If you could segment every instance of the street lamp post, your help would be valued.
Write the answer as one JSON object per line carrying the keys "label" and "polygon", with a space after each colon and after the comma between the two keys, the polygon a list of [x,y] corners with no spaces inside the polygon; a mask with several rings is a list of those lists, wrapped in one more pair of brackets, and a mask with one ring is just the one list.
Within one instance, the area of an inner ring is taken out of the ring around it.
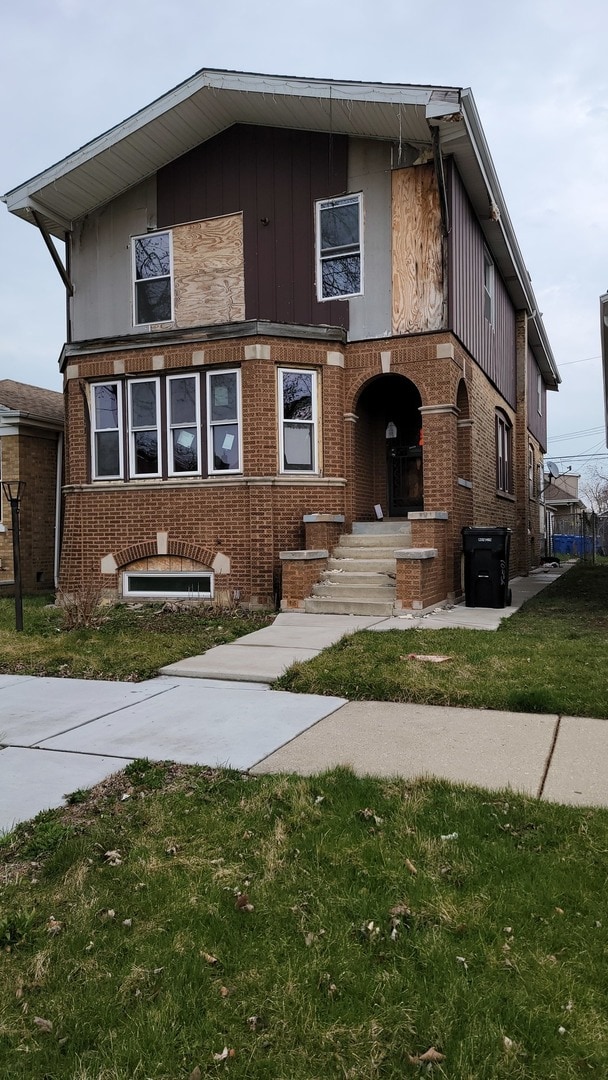
{"label": "street lamp post", "polygon": [[20,534],[19,513],[21,500],[25,486],[25,481],[2,481],[2,489],[11,509],[11,513],[13,548],[14,585],[15,589],[15,623],[17,631],[23,631],[22,583],[21,579]]}

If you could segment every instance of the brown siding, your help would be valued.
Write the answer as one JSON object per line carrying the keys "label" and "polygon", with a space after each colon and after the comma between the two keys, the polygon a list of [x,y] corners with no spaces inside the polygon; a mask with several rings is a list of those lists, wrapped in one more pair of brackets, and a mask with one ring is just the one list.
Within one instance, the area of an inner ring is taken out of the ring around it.
{"label": "brown siding", "polygon": [[449,325],[509,404],[514,408],[516,400],[516,381],[515,312],[495,264],[495,312],[494,327],[484,318],[483,287],[484,265],[484,237],[453,161],[448,169],[452,225],[449,241]]}
{"label": "brown siding", "polygon": [[348,327],[348,301],[317,303],[315,289],[314,200],[340,194],[347,190],[347,137],[316,133],[240,125],[234,126],[163,168],[157,178],[159,228],[239,212],[243,212],[245,273],[246,318],[289,323]]}
{"label": "brown siding", "polygon": [[543,380],[542,386],[541,407],[542,411],[539,415],[537,404],[537,380],[539,370],[531,350],[528,348],[527,359],[527,423],[529,431],[538,441],[545,452],[547,444],[546,395],[546,387]]}

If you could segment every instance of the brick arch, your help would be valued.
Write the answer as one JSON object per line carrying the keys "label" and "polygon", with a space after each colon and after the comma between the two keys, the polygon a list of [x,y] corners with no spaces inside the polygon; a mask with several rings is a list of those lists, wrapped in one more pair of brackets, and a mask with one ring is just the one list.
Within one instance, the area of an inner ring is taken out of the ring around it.
{"label": "brick arch", "polygon": [[456,399],[456,405],[459,411],[459,420],[470,419],[470,402],[468,389],[465,378],[461,378],[458,383]]}
{"label": "brick arch", "polygon": [[[210,549],[191,542],[168,539],[166,555],[188,558],[206,567],[211,568],[217,553]],[[156,541],[145,541],[130,546],[112,554],[118,569],[141,559],[149,557],[155,557],[159,555]]]}
{"label": "brick arch", "polygon": [[370,385],[389,376],[397,376],[412,384],[421,397],[421,404],[423,406],[428,404],[426,389],[422,387],[406,374],[391,369],[391,371],[386,373],[376,373],[370,376],[369,372],[365,372],[361,373],[351,387],[350,392],[350,397],[347,403],[346,411],[356,415],[357,404],[362,392]]}

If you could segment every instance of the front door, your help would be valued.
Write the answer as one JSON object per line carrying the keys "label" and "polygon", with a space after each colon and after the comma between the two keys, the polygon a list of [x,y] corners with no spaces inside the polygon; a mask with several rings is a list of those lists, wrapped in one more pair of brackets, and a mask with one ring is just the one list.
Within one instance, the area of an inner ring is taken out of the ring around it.
{"label": "front door", "polygon": [[404,428],[393,438],[387,439],[388,506],[390,517],[405,517],[408,511],[423,510],[423,477],[422,446],[419,442],[419,436],[415,436],[413,432]]}

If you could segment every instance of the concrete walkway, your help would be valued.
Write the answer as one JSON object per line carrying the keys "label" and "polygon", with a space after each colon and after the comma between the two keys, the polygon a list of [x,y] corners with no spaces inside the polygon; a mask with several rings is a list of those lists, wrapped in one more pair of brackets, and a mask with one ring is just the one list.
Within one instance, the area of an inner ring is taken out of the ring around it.
{"label": "concrete walkway", "polygon": [[418,618],[378,619],[322,615],[282,614],[272,626],[231,645],[209,650],[210,670],[222,671],[224,677],[211,679],[203,657],[169,666],[161,677],[137,684],[0,675],[0,831],[49,807],[60,805],[66,793],[91,786],[137,757],[231,767],[256,774],[284,771],[312,774],[340,764],[351,766],[358,774],[413,777],[426,774],[489,788],[509,787],[540,798],[585,805],[608,805],[608,722],[602,720],[374,702],[347,703],[344,699],[270,691],[261,674],[270,679],[303,654],[314,655],[327,645],[362,625],[378,631],[395,628],[455,626],[492,630],[525,600],[556,577],[552,571],[513,582],[514,606],[507,610],[454,608],[434,611]]}

